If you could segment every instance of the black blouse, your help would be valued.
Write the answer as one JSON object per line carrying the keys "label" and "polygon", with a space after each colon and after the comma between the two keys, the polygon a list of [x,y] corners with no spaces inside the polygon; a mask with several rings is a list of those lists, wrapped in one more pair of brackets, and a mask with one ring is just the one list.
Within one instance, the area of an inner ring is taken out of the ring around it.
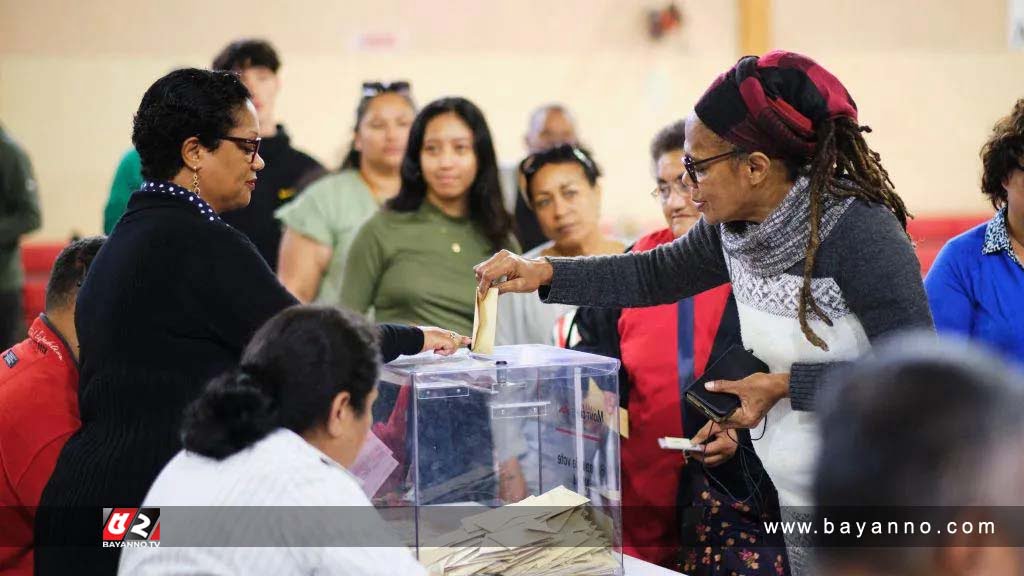
{"label": "black blouse", "polygon": [[[75,320],[81,351],[79,395],[82,427],[66,444],[41,499],[41,507],[105,507],[138,506],[162,467],[182,448],[179,433],[183,411],[212,377],[236,365],[249,338],[268,318],[297,302],[280,283],[249,240],[223,221],[203,199],[170,182],[148,182],[131,196],[127,210],[92,263],[78,295]],[[97,544],[93,550],[36,549],[39,574],[114,573],[117,557]],[[41,512],[37,519],[37,542],[59,543],[74,539],[97,540],[101,532],[83,521],[80,535],[72,518],[60,518],[61,509]],[[419,351],[423,343],[422,331],[412,327],[386,326],[381,329],[381,350],[385,360]]]}

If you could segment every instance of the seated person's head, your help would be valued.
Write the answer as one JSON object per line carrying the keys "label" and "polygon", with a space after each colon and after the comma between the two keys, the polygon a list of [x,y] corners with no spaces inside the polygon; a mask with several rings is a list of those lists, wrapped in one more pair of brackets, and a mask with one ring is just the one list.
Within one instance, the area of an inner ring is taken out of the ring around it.
{"label": "seated person's head", "polygon": [[572,254],[587,253],[584,247],[589,243],[601,240],[602,236],[599,226],[601,205],[601,189],[597,181],[602,172],[586,150],[566,143],[531,155],[521,163],[520,168],[524,178],[525,187],[523,191],[527,205],[533,210],[544,236],[554,242],[556,250],[562,254]]}
{"label": "seated person's head", "polygon": [[55,261],[46,287],[45,306],[46,313],[51,316],[63,312],[68,312],[73,316],[78,292],[83,282],[89,267],[106,240],[106,236],[92,236],[73,241],[61,250]]}
{"label": "seated person's head", "polygon": [[[1024,398],[1024,380],[979,349],[921,336],[897,340],[834,377],[835,390],[824,398],[821,417],[822,441],[815,482],[818,525],[831,514],[834,522],[845,507],[856,507],[869,518],[885,522],[879,529],[889,530],[888,521],[931,522],[931,535],[909,534],[905,529],[884,536],[885,548],[868,550],[848,547],[820,548],[817,553],[824,574],[883,574],[902,575],[1021,574],[1024,566],[1018,550],[984,546],[1005,545],[1009,542],[978,534],[943,535],[949,522],[1000,520],[982,513],[1024,504],[1024,420],[1020,419]],[[1020,540],[1021,534],[1011,535],[1011,523],[1005,523],[995,537]]]}
{"label": "seated person's head", "polygon": [[555,103],[540,106],[530,114],[528,130],[524,138],[527,150],[532,154],[562,144],[576,144],[578,140],[574,119],[567,108],[560,104]]}
{"label": "seated person's head", "polygon": [[685,172],[684,162],[685,120],[681,120],[662,129],[655,137],[651,144],[651,155],[657,186],[652,195],[658,200],[667,224],[676,238],[686,234],[701,216],[693,200],[691,191],[683,185],[682,178]]}
{"label": "seated person's head", "polygon": [[276,99],[280,88],[279,74],[280,62],[277,52],[269,42],[261,39],[240,39],[229,44],[214,59],[211,69],[236,72],[248,90],[259,117],[262,128],[273,132],[275,118]]}
{"label": "seated person's head", "polygon": [[66,341],[76,359],[79,353],[77,335],[74,320],[78,292],[93,260],[106,240],[106,236],[92,236],[73,241],[60,252],[55,261],[46,287],[45,304],[45,312],[52,325]]}
{"label": "seated person's head", "polygon": [[172,181],[198,195],[217,213],[248,205],[258,172],[265,165],[258,153],[260,124],[248,91],[235,73],[192,69],[174,70],[156,81],[145,93],[134,119],[132,141],[140,156],[143,178],[152,181]]}
{"label": "seated person's head", "polygon": [[183,428],[184,449],[212,458],[223,459],[257,442],[278,428],[286,428],[298,434],[343,466],[350,466],[360,449],[372,422],[371,407],[377,393],[378,351],[372,329],[362,317],[350,311],[324,306],[297,306],[282,311],[270,320],[256,333],[243,353],[239,368],[216,378],[186,411]]}

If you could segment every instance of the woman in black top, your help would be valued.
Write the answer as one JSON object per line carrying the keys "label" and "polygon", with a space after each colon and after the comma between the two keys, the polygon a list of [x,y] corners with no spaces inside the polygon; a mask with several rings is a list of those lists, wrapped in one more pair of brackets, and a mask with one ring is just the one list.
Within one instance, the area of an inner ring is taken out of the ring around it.
{"label": "woman in black top", "polygon": [[[36,569],[39,574],[110,574],[116,570],[117,549],[101,547],[100,508],[138,506],[156,475],[180,448],[181,414],[210,378],[237,364],[243,347],[260,324],[296,301],[278,281],[247,237],[220,220],[219,213],[247,205],[263,162],[259,155],[259,122],[248,92],[235,74],[183,68],[160,78],[145,94],[134,120],[133,142],[142,159],[143,187],[132,195],[126,211],[95,260],[79,293],[75,320],[81,346],[80,407],[83,427],[67,442],[42,497],[36,530],[37,540]],[[399,326],[381,326],[381,352],[385,360],[429,348],[449,354],[467,340],[450,331]]]}

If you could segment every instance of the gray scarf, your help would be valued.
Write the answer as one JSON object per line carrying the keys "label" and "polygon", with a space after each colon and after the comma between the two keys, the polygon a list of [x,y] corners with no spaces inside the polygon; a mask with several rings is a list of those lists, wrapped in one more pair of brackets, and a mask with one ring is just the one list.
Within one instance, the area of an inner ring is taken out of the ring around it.
{"label": "gray scarf", "polygon": [[[779,275],[805,258],[810,236],[810,196],[807,190],[809,180],[804,176],[797,180],[780,205],[761,223],[739,222],[723,223],[720,228],[723,247],[727,255],[738,260],[748,271],[757,276],[764,277]],[[837,196],[826,192],[823,196],[824,203],[819,231],[822,243],[853,201],[852,197]]]}

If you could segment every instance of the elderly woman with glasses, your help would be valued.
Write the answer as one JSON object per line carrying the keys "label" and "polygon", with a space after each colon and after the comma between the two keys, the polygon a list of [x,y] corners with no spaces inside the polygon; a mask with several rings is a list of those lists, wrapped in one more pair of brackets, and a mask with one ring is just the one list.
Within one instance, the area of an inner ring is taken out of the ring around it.
{"label": "elderly woman with glasses", "polygon": [[[625,247],[622,242],[606,236],[600,229],[601,188],[598,182],[600,170],[587,151],[572,145],[562,145],[530,155],[522,162],[520,168],[524,181],[524,199],[535,214],[543,234],[549,241],[524,254],[525,258],[552,256],[579,256],[621,253]],[[496,343],[500,345],[537,343],[564,346],[566,333],[576,307],[563,304],[545,304],[531,295],[508,293],[499,298],[498,308],[500,321],[497,326]]]}
{"label": "elderly woman with glasses", "polygon": [[[220,219],[220,212],[247,205],[263,161],[259,154],[259,121],[248,91],[235,74],[183,68],[158,79],[144,95],[134,121],[133,142],[140,155],[145,184],[131,196],[128,208],[91,266],[77,299],[76,321],[82,360],[79,388],[82,428],[67,441],[41,499],[36,529],[37,574],[112,574],[116,568],[118,549],[99,546],[97,520],[105,507],[139,506],[153,479],[180,448],[182,413],[210,378],[236,365],[249,338],[268,318],[296,303],[248,239]],[[381,352],[386,360],[428,348],[452,353],[463,340],[447,331],[399,326],[381,326]]]}
{"label": "elderly woman with glasses", "polygon": [[[743,58],[709,87],[686,122],[686,178],[702,220],[685,237],[647,252],[602,257],[525,259],[503,251],[475,268],[480,290],[497,285],[500,291],[530,292],[542,287],[544,301],[612,307],[633,307],[673,302],[731,281],[740,319],[743,345],[768,366],[769,373],[755,373],[737,382],[710,382],[707,390],[738,395],[741,405],[721,425],[731,428],[763,428],[754,445],[778,491],[785,515],[811,503],[810,487],[818,436],[814,402],[828,369],[866,353],[875,341],[901,329],[933,327],[916,256],[905,230],[907,213],[878,157],[865,142],[854,102],[839,80],[811,59],[795,53],[777,51]],[[790,549],[794,575],[807,569],[803,549]]]}
{"label": "elderly woman with glasses", "polygon": [[[736,302],[727,284],[669,304],[638,308],[580,308],[575,315],[573,337],[579,337],[575,349],[620,359],[619,388],[620,406],[628,412],[629,434],[620,440],[623,544],[626,553],[690,575],[732,574],[780,576],[788,573],[782,537],[765,534],[762,522],[778,520],[777,496],[752,450],[748,431],[712,430],[707,418],[684,400],[684,389],[740,339]],[[685,121],[678,121],[662,129],[649,146],[656,186],[651,195],[659,202],[667,227],[641,237],[627,250],[642,253],[684,236],[701,219],[689,189],[679,178],[684,172]],[[704,452],[685,456],[659,448],[657,440],[664,436],[692,438],[695,443],[704,444]],[[676,506],[696,509],[682,525]]]}
{"label": "elderly woman with glasses", "polygon": [[278,278],[302,302],[314,301],[335,305],[340,304],[343,275],[349,249],[361,225],[378,211],[379,207],[397,194],[401,184],[400,170],[411,126],[416,114],[409,82],[400,81],[391,83],[365,82],[356,111],[350,149],[339,170],[312,183],[294,202],[279,209],[277,213],[285,228],[279,259]]}

